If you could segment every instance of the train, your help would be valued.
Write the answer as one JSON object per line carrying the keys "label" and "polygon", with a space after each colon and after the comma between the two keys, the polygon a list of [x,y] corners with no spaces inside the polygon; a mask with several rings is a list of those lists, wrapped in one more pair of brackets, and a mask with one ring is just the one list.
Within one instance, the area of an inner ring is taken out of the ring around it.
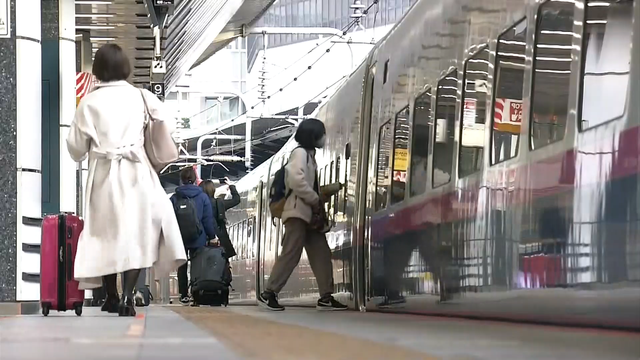
{"label": "train", "polygon": [[[319,106],[314,116],[324,122],[327,132],[327,147],[317,152],[320,185],[339,181],[346,186],[325,206],[333,225],[327,237],[332,253],[336,297],[354,310],[477,318],[565,325],[640,330],[640,63],[640,3],[631,0],[418,0],[388,34],[383,38],[329,100]],[[283,225],[269,213],[269,188],[275,172],[282,167],[296,144],[292,137],[274,156],[236,182],[243,202],[228,212],[229,232],[239,254],[231,260],[234,277],[232,303],[254,303],[267,282],[283,238]],[[278,299],[285,306],[314,306],[318,288],[305,254]]]}

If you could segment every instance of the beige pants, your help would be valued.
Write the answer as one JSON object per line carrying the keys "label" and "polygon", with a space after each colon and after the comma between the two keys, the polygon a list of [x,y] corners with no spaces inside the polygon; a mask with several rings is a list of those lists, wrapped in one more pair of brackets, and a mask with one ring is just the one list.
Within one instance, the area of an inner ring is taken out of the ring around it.
{"label": "beige pants", "polygon": [[272,270],[266,289],[275,293],[279,293],[286,283],[300,260],[304,248],[307,254],[311,268],[316,278],[318,285],[320,297],[330,295],[334,292],[333,271],[331,257],[331,251],[326,240],[325,235],[310,229],[307,223],[303,220],[296,218],[290,218],[284,223],[285,231],[283,242],[282,250],[277,259]]}

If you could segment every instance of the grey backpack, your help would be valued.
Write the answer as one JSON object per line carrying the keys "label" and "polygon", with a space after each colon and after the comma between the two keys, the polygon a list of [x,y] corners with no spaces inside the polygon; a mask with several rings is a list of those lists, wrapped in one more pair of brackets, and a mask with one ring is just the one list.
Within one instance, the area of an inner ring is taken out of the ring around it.
{"label": "grey backpack", "polygon": [[227,257],[225,256],[223,248],[206,246],[193,253],[191,257],[191,293],[196,304],[203,305],[228,305],[229,289],[232,280],[231,271]]}

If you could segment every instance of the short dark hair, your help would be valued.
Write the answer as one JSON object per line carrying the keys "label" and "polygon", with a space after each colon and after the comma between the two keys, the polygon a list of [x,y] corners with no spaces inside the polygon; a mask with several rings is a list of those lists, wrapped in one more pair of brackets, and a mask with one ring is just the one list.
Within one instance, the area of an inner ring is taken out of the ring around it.
{"label": "short dark hair", "polygon": [[300,122],[294,138],[300,145],[302,147],[306,149],[311,149],[315,148],[317,141],[321,139],[326,133],[324,124],[319,119],[309,118],[311,119],[306,119]]}
{"label": "short dark hair", "polygon": [[99,81],[104,82],[127,80],[131,73],[131,66],[129,60],[121,47],[116,44],[105,44],[96,52],[94,61],[93,63],[92,72]]}
{"label": "short dark hair", "polygon": [[182,183],[183,184],[195,184],[195,183],[197,179],[197,175],[195,169],[192,167],[187,167],[183,169],[182,169],[180,173],[180,179]]}

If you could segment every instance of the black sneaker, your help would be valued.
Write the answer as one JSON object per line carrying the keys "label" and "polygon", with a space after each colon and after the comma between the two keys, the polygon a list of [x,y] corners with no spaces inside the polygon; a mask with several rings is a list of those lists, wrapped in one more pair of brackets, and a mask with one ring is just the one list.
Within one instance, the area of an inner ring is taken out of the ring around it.
{"label": "black sneaker", "polygon": [[190,303],[190,298],[188,297],[183,297],[180,299],[180,303],[185,306],[189,305]]}
{"label": "black sneaker", "polygon": [[322,298],[318,300],[316,308],[317,310],[326,311],[337,311],[346,310],[348,309],[347,305],[345,305],[341,303],[336,300],[331,296],[332,297]]}
{"label": "black sneaker", "polygon": [[259,306],[272,311],[282,311],[285,309],[284,306],[280,305],[278,302],[276,294],[269,292],[264,292],[258,296],[258,302]]}

